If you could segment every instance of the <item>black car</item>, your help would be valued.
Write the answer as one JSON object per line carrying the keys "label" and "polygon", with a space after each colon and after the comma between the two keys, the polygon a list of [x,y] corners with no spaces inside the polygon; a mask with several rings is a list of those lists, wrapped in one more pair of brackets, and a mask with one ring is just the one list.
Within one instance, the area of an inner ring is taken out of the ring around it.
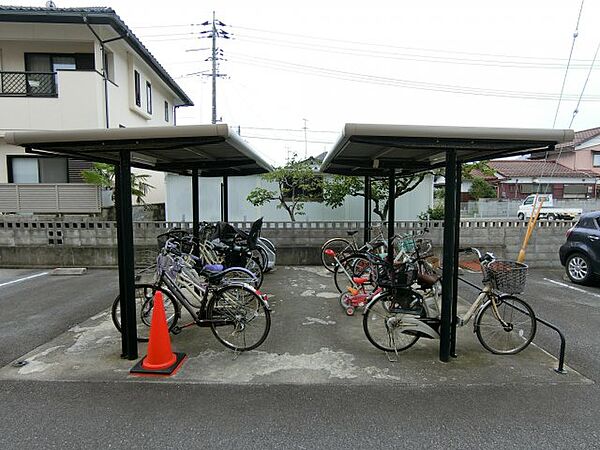
{"label": "black car", "polygon": [[587,213],[582,215],[576,225],[567,231],[567,241],[560,247],[559,252],[561,264],[565,267],[567,276],[575,283],[584,284],[588,284],[593,279],[595,274],[600,274],[600,212]]}

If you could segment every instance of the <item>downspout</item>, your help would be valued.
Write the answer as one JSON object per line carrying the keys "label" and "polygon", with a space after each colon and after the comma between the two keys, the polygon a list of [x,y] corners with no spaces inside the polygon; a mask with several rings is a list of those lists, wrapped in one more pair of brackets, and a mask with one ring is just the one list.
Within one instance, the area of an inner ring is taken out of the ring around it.
{"label": "downspout", "polygon": [[129,33],[114,38],[103,40],[100,37],[91,26],[88,21],[86,16],[82,16],[83,21],[94,36],[98,41],[101,47],[102,61],[102,73],[104,88],[104,99],[106,126],[107,129],[110,128],[109,111],[108,83],[108,80],[106,66],[106,61],[105,44],[122,39],[128,36]]}

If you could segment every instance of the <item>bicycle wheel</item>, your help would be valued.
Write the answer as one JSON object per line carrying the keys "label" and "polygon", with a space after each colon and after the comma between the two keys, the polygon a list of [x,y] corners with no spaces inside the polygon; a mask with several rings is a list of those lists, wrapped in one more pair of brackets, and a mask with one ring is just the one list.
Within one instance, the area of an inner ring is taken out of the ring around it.
{"label": "bicycle wheel", "polygon": [[252,250],[252,258],[256,259],[257,261],[260,265],[263,272],[266,272],[268,269],[268,257],[266,252],[263,248],[259,247],[256,247],[256,248]]}
{"label": "bicycle wheel", "polygon": [[351,280],[347,277],[358,277],[367,278],[371,281],[365,285],[366,291],[371,291],[375,289],[377,277],[377,271],[375,266],[365,254],[352,254],[340,260],[340,264],[335,267],[334,274],[334,282],[337,289],[340,293],[346,290],[347,286],[352,284]]}
{"label": "bicycle wheel", "polygon": [[[393,303],[393,297],[389,292],[385,292],[375,300],[368,304],[363,315],[363,329],[368,340],[378,349],[388,352],[397,352],[405,350],[414,345],[418,341],[419,336],[415,334],[402,331],[402,319],[408,314],[391,312],[390,309]],[[412,293],[417,297],[417,301],[420,296],[416,293]]]}
{"label": "bicycle wheel", "polygon": [[330,272],[334,272],[336,264],[334,257],[328,255],[324,252],[329,249],[334,251],[338,259],[342,259],[344,257],[350,252],[355,250],[351,242],[345,239],[341,238],[334,238],[325,242],[321,248],[321,253],[320,255],[323,266]]}
{"label": "bicycle wheel", "polygon": [[[141,342],[146,342],[149,338],[150,325],[152,313],[154,294],[159,290],[163,295],[163,303],[170,332],[175,326],[180,316],[180,306],[169,291],[151,284],[135,284],[135,291],[136,316],[137,334],[137,340]],[[121,332],[120,296],[118,295],[114,301],[111,310],[112,321],[118,331]]]}
{"label": "bicycle wheel", "polygon": [[254,274],[257,280],[255,286],[257,290],[262,284],[264,276],[264,273],[261,266],[259,261],[252,257],[248,257],[246,263],[244,267]]}
{"label": "bicycle wheel", "polygon": [[228,285],[214,293],[207,306],[207,317],[211,325],[211,330],[218,341],[230,349],[237,351],[248,351],[256,348],[262,344],[269,333],[271,321],[269,309],[261,297],[255,292],[242,285]]}
{"label": "bicycle wheel", "polygon": [[478,314],[475,323],[476,335],[482,346],[492,353],[497,354],[516,354],[526,348],[534,338],[536,330],[536,322],[533,310],[525,301],[510,295],[502,295],[495,300],[498,314],[494,310],[493,300],[488,301]]}

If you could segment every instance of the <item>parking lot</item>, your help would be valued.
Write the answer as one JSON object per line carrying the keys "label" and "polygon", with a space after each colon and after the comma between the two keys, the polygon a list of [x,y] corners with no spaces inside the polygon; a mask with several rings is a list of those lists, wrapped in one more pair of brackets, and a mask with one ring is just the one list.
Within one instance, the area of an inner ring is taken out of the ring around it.
{"label": "parking lot", "polygon": [[[330,274],[321,267],[301,266],[283,266],[266,276],[263,290],[268,293],[273,311],[271,332],[265,343],[255,351],[236,355],[219,344],[208,329],[191,327],[172,337],[173,349],[187,353],[189,358],[177,375],[163,381],[176,383],[287,384],[388,384],[418,386],[443,384],[458,385],[540,383],[590,383],[589,362],[583,357],[579,372],[576,344],[581,345],[585,340],[569,318],[554,315],[554,308],[585,308],[587,320],[594,321],[600,309],[600,295],[597,288],[580,288],[565,282],[558,271],[532,271],[525,296],[539,316],[554,322],[565,330],[568,341],[567,364],[575,362],[566,375],[558,375],[552,370],[558,362],[545,351],[557,355],[559,342],[555,333],[540,327],[533,346],[514,356],[494,356],[480,346],[470,325],[459,329],[457,349],[459,357],[446,365],[438,360],[438,342],[422,338],[414,348],[400,354],[398,362],[390,362],[384,353],[374,348],[367,340],[362,329],[362,315],[347,316],[341,307]],[[120,358],[120,336],[113,327],[108,309],[117,291],[116,271],[92,271],[80,276],[52,276],[42,271],[4,271],[2,275],[3,290],[2,303],[7,313],[2,317],[3,366],[16,359],[27,362],[23,367],[7,366],[0,370],[0,378],[22,380],[141,381],[127,374],[132,362]],[[461,287],[462,309],[475,295],[471,288]],[[480,275],[471,273],[468,278],[475,282]],[[140,344],[140,355],[146,354],[145,344]]]}

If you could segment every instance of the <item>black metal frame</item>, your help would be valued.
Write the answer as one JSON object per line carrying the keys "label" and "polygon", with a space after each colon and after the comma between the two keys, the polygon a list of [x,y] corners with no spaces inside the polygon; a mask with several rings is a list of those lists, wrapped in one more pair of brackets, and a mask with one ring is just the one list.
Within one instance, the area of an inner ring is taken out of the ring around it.
{"label": "black metal frame", "polygon": [[133,360],[138,358],[136,321],[135,314],[135,279],[134,268],[135,264],[134,251],[131,188],[131,158],[129,150],[121,150],[120,155],[120,162],[115,168],[116,202],[118,243],[119,283],[122,332],[122,357]]}

